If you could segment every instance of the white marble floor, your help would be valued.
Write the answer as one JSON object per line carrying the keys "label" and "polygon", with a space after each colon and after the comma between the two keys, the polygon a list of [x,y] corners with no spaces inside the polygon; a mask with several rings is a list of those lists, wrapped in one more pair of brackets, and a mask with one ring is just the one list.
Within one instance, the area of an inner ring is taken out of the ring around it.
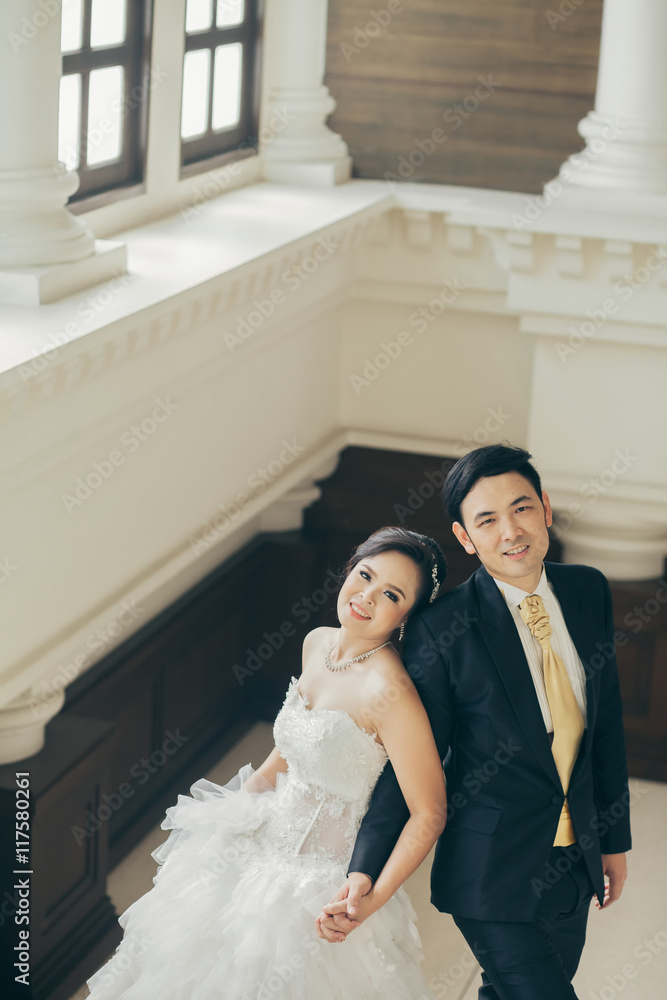
{"label": "white marble floor", "polygon": [[[622,899],[607,911],[591,910],[586,948],[574,985],[580,1000],[612,1000],[620,995],[625,1000],[667,1000],[667,865],[665,861],[667,842],[667,785],[631,779],[634,848],[629,857],[629,877]],[[430,863],[428,859],[406,884],[417,912],[425,957],[424,970],[436,997],[448,1000],[476,1000],[479,981],[479,971],[464,940],[448,915],[438,913],[429,902],[428,886]],[[151,887],[156,865],[150,852],[166,839],[166,833],[158,826],[111,872],[109,879],[109,891],[118,914]],[[256,766],[267,756],[273,745],[271,726],[257,723],[206,776],[224,785],[243,764],[251,762]],[[84,985],[71,1000],[84,1000],[89,992]],[[162,1000],[148,996],[145,1000]]]}

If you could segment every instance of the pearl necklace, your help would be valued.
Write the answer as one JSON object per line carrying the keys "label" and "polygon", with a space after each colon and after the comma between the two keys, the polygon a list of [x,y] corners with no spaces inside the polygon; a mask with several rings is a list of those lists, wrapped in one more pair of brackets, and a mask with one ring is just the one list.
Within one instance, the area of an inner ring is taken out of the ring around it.
{"label": "pearl necklace", "polygon": [[345,669],[355,662],[364,660],[372,654],[385,646],[390,644],[390,640],[377,647],[369,651],[354,657],[342,663],[334,665],[330,662],[330,655],[337,643],[337,639],[325,655],[325,663],[327,668],[331,671],[335,672]]}

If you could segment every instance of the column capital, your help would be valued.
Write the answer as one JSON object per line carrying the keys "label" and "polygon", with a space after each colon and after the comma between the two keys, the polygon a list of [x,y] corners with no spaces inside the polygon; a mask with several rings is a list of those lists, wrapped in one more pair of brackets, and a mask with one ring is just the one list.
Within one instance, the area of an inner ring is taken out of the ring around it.
{"label": "column capital", "polygon": [[667,492],[656,485],[626,484],[618,478],[623,475],[611,467],[577,482],[573,477],[543,471],[543,480],[549,484],[548,491],[554,512],[553,533],[563,545],[565,561],[595,566],[611,580],[643,580],[657,578],[662,574],[665,554],[667,550]]}

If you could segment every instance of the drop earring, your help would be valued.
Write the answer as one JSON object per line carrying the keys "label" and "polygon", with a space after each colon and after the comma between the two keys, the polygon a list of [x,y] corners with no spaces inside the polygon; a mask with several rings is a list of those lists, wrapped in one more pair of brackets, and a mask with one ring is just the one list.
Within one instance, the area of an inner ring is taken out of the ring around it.
{"label": "drop earring", "polygon": [[405,630],[405,622],[402,622],[400,626],[399,635],[399,641],[403,641]]}

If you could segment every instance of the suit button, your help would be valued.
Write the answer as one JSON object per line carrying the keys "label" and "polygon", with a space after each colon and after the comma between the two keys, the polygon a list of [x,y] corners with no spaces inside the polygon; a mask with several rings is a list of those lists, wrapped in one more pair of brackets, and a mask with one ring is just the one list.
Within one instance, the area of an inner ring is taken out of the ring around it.
{"label": "suit button", "polygon": [[552,799],[552,803],[555,805],[562,805],[564,801],[563,797],[562,796],[554,795]]}

